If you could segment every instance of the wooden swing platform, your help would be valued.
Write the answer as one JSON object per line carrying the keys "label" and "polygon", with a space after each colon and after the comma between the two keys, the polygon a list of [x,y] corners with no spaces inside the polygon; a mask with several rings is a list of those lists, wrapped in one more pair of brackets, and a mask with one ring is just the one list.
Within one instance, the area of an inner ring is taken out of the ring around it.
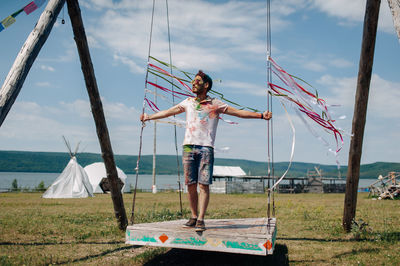
{"label": "wooden swing platform", "polygon": [[205,222],[207,230],[200,232],[196,232],[194,228],[188,228],[183,226],[187,220],[178,220],[162,222],[135,224],[127,227],[126,234],[126,243],[133,245],[142,245],[163,247],[222,252],[246,254],[259,255],[264,255],[273,254],[276,238],[276,218],[270,218],[268,224],[268,218],[245,218],[243,219],[206,219]]}

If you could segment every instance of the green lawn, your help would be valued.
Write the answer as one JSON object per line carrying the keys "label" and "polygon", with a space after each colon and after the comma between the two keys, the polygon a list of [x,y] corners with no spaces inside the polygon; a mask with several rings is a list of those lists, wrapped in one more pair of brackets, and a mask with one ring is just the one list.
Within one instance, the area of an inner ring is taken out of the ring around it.
{"label": "green lawn", "polygon": [[[0,265],[86,264],[99,265],[183,265],[187,264],[194,265],[259,265],[267,263],[274,264],[287,260],[291,264],[388,265],[397,265],[400,260],[400,213],[398,200],[379,201],[368,198],[366,193],[359,193],[356,219],[359,224],[365,223],[369,225],[354,227],[351,233],[347,234],[343,232],[341,225],[343,210],[344,194],[275,194],[276,215],[278,223],[277,247],[273,256],[264,257],[196,251],[130,246],[124,244],[124,232],[119,231],[114,214],[110,195],[97,195],[93,198],[81,199],[42,199],[40,193],[1,193],[0,198]],[[265,195],[216,195],[212,194],[207,218],[262,217],[266,215],[267,200]],[[135,223],[178,219],[179,199],[177,193],[137,193]],[[128,216],[131,214],[132,194],[124,194],[124,200]],[[188,215],[188,205],[184,194],[184,214]]]}

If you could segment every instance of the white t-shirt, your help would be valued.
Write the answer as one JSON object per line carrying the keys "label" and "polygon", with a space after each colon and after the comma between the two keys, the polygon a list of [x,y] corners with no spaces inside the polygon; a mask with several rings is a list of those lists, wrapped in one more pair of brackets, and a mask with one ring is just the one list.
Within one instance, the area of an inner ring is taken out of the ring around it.
{"label": "white t-shirt", "polygon": [[186,130],[183,145],[198,145],[205,146],[214,147],[214,143],[216,134],[216,131],[219,119],[219,114],[224,113],[228,107],[228,105],[217,99],[208,96],[205,100],[199,102],[194,98],[187,98],[177,105],[181,110],[186,112]]}

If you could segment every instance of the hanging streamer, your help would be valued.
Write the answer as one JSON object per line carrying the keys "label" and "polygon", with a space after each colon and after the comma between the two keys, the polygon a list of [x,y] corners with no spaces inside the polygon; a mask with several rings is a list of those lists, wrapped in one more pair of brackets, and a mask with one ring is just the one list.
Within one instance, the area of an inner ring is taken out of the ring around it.
{"label": "hanging streamer", "polygon": [[268,189],[271,191],[273,191],[285,177],[289,170],[291,166],[293,160],[295,147],[295,128],[293,124],[292,120],[283,102],[284,101],[281,101],[282,107],[283,105],[284,110],[289,122],[292,132],[292,139],[291,154],[290,156],[288,168],[286,170],[278,180],[274,184],[271,188]]}
{"label": "hanging streamer", "polygon": [[31,2],[19,10],[15,12],[11,15],[7,17],[0,22],[0,32],[11,25],[16,22],[16,18],[20,13],[25,12],[27,16],[28,15],[33,12],[40,7],[41,7],[46,0],[36,0]]}
{"label": "hanging streamer", "polygon": [[338,168],[340,167],[337,156],[343,145],[343,135],[344,131],[335,126],[335,121],[329,109],[331,106],[327,104],[325,100],[319,97],[317,91],[311,92],[299,84],[295,79],[300,80],[311,87],[308,83],[288,73],[282,68],[270,57],[268,57],[269,65],[273,74],[281,80],[285,87],[268,82],[269,92],[272,96],[278,97],[282,104],[285,103],[293,109],[310,132],[314,136],[322,142],[325,146],[329,146],[329,142],[317,133],[308,122],[310,119],[324,130],[334,136],[336,147],[335,149],[330,148],[327,150],[335,155]]}
{"label": "hanging streamer", "polygon": [[[150,55],[148,65],[148,70],[149,76],[145,84],[155,88],[160,89],[162,93],[170,94],[177,98],[188,97],[195,97],[191,90],[191,82],[196,74],[181,70],[176,67],[151,56]],[[221,93],[214,90],[210,90],[210,94],[215,96],[221,100],[233,105],[234,105],[240,109],[247,109],[256,112],[261,112],[254,108],[243,106],[235,102],[228,99]],[[160,109],[152,100],[145,96],[145,106],[149,108],[154,112],[158,112]],[[161,94],[154,91],[147,87],[146,94],[161,95]],[[167,83],[164,85],[154,82],[148,80],[153,77],[157,79],[162,82]],[[174,75],[162,67],[167,67],[176,70],[175,75]],[[239,124],[229,120],[224,119],[220,117],[221,120],[229,124]],[[176,90],[168,89],[166,85],[172,85],[171,86]],[[178,122],[171,122],[176,124]],[[165,99],[164,95],[162,98]]]}

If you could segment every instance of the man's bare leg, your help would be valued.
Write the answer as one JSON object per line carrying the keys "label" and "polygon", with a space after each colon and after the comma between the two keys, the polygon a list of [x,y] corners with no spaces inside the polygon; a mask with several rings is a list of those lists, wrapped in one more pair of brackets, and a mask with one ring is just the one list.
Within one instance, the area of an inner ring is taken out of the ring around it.
{"label": "man's bare leg", "polygon": [[188,188],[188,194],[189,202],[191,210],[191,217],[194,218],[198,218],[198,200],[197,187],[197,183],[193,184],[191,184],[187,186]]}
{"label": "man's bare leg", "polygon": [[207,208],[209,201],[210,194],[209,193],[209,185],[207,185],[199,184],[200,191],[199,200],[199,213],[198,220],[204,220],[204,218]]}

